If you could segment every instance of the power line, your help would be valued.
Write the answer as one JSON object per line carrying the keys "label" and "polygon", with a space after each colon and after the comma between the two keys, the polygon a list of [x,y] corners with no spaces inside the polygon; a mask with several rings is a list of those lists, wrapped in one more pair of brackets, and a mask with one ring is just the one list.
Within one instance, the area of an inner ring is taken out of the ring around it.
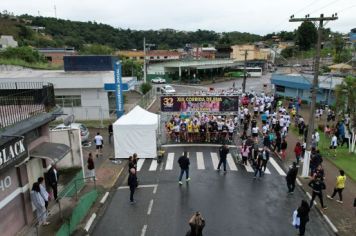
{"label": "power line", "polygon": [[318,11],[320,11],[330,6],[331,5],[332,5],[337,2],[341,0],[335,0],[331,2],[330,2],[327,4],[309,13],[310,14],[312,14]]}
{"label": "power line", "polygon": [[319,1],[321,0],[316,0],[314,1],[301,9],[295,12],[294,14],[297,14],[308,8],[313,5]]}

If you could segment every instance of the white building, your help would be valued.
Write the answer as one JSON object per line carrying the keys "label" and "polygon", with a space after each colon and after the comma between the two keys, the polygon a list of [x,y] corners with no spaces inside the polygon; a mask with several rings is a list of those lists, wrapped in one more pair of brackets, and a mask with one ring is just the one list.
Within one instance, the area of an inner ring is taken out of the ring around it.
{"label": "white building", "polygon": [[0,38],[0,49],[4,49],[8,47],[16,47],[18,46],[18,42],[14,40],[13,36],[9,35],[2,35]]}
{"label": "white building", "polygon": [[[115,98],[115,94],[114,71],[84,71],[68,72],[60,71],[38,70],[25,70],[23,71],[0,71],[0,82],[45,82],[52,83],[54,86],[56,100],[56,104],[62,107],[65,114],[74,114],[77,121],[78,120],[93,120],[110,119],[110,114],[114,114],[116,105]],[[133,90],[137,81],[136,77],[123,77],[123,91]]]}

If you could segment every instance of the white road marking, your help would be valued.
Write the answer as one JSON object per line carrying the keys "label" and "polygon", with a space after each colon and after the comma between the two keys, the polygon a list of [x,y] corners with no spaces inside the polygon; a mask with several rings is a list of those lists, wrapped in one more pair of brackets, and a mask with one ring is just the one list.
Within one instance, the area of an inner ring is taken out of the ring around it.
{"label": "white road marking", "polygon": [[323,216],[327,222],[334,232],[334,233],[338,233],[338,230],[335,226],[325,214],[323,214]]}
{"label": "white road marking", "polygon": [[228,153],[227,156],[227,160],[228,166],[229,166],[231,171],[236,171],[238,170],[234,161],[230,153]]}
{"label": "white road marking", "polygon": [[89,230],[93,222],[96,217],[96,215],[97,214],[93,213],[86,224],[84,228],[88,233],[89,231]]}
{"label": "white road marking", "polygon": [[153,190],[153,194],[156,194],[158,186],[159,185],[156,185]]}
{"label": "white road marking", "polygon": [[254,171],[250,163],[248,162],[250,161],[247,161],[247,165],[245,165],[245,167],[248,173],[249,172],[254,172]]}
{"label": "white road marking", "polygon": [[174,157],[174,153],[168,153],[166,164],[166,165],[165,169],[168,170],[172,170],[173,168]]}
{"label": "white road marking", "polygon": [[266,169],[264,173],[269,174],[271,174],[270,170],[267,168]]}
{"label": "white road marking", "polygon": [[157,160],[154,159],[153,158],[150,166],[149,171],[156,171],[157,170],[157,166],[158,166]]}
{"label": "white road marking", "polygon": [[141,232],[141,236],[145,236],[145,234],[147,230],[147,225],[144,225]]}
{"label": "white road marking", "polygon": [[[306,192],[306,194],[311,201],[312,197],[309,192]],[[313,204],[316,205],[317,205],[316,201],[314,200]]]}
{"label": "white road marking", "polygon": [[213,152],[211,152],[211,158],[213,163],[214,169],[217,169],[219,161],[219,159],[217,155],[217,153]]}
{"label": "white road marking", "polygon": [[140,171],[142,167],[145,160],[146,159],[139,159],[137,163],[137,171]]}
{"label": "white road marking", "polygon": [[147,213],[147,215],[150,215],[152,210],[153,204],[153,199],[151,199],[149,205]]}
{"label": "white road marking", "polygon": [[297,177],[296,181],[299,186],[302,186],[302,184],[298,178]]}
{"label": "white road marking", "polygon": [[109,194],[109,192],[106,192],[102,199],[101,199],[100,203],[103,204],[106,200]]}
{"label": "white road marking", "polygon": [[283,170],[277,163],[273,158],[270,158],[270,162],[272,165],[280,175],[285,176],[286,176],[286,174]]}
{"label": "white road marking", "polygon": [[[158,185],[156,184],[153,184],[149,185],[139,185],[138,188],[157,188]],[[129,189],[129,186],[122,186],[118,187],[118,190],[123,189]]]}
{"label": "white road marking", "polygon": [[197,169],[203,170],[204,168],[205,170],[204,157],[203,159],[203,154],[202,152],[198,152],[196,153],[197,157]]}

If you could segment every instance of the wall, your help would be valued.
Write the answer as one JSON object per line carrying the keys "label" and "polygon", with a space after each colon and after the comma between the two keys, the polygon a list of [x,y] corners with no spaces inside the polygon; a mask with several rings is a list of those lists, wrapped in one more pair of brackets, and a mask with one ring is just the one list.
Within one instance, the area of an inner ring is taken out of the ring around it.
{"label": "wall", "polygon": [[108,119],[110,118],[109,109],[109,105],[108,96],[107,92],[102,89],[86,89],[56,89],[55,94],[56,96],[77,95],[81,95],[81,107],[63,107],[63,112],[66,114],[74,114],[76,120],[93,120]]}
{"label": "wall", "polygon": [[50,137],[50,141],[54,143],[60,143],[65,144],[72,148],[72,151],[71,151],[62,159],[56,164],[58,168],[59,168],[82,167],[83,163],[83,158],[81,140],[80,131],[76,129],[72,129],[74,130],[68,130],[50,131],[49,133]]}

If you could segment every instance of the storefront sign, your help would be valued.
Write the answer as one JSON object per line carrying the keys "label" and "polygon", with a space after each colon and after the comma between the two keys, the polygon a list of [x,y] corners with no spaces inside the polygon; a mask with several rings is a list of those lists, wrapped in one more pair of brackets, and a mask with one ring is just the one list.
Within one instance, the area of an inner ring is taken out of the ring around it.
{"label": "storefront sign", "polygon": [[161,96],[161,112],[193,112],[197,111],[202,112],[229,112],[238,111],[239,101],[239,96]]}
{"label": "storefront sign", "polygon": [[16,139],[9,142],[8,142],[0,147],[0,170],[1,170],[8,166],[13,164],[17,164],[19,162],[25,157],[27,157],[27,148],[24,143],[24,139],[22,138],[16,138]]}

